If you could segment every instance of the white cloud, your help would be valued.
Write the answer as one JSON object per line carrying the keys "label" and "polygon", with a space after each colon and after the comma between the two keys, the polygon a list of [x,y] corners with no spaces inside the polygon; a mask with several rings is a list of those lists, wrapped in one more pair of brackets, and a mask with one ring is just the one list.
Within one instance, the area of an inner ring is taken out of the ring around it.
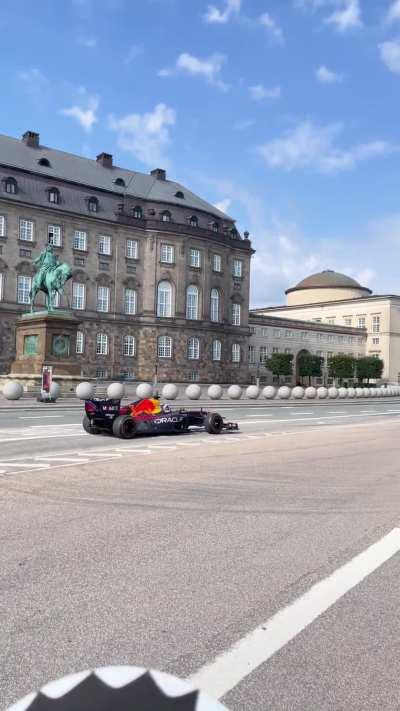
{"label": "white cloud", "polygon": [[59,112],[64,115],[75,119],[85,131],[89,133],[98,121],[97,111],[100,103],[99,97],[95,95],[91,95],[83,88],[81,88],[78,93],[83,96],[83,103],[74,105],[68,108],[62,109]]}
{"label": "white cloud", "polygon": [[209,83],[219,88],[225,92],[231,87],[220,79],[220,74],[223,66],[226,61],[225,55],[219,53],[215,53],[206,58],[202,59],[188,53],[181,53],[178,57],[174,68],[166,68],[162,69],[158,72],[158,76],[165,77],[171,76],[177,72],[183,72],[189,75],[203,78]]}
{"label": "white cloud", "polygon": [[334,83],[341,83],[343,80],[343,76],[328,69],[325,65],[321,65],[315,72],[316,79],[321,83],[329,84]]}
{"label": "white cloud", "polygon": [[387,13],[386,20],[388,23],[392,23],[400,20],[400,0],[394,0],[389,8]]}
{"label": "white cloud", "polygon": [[233,129],[239,131],[244,131],[251,127],[256,123],[254,119],[245,119],[237,121],[233,125]]}
{"label": "white cloud", "polygon": [[298,169],[305,168],[324,174],[335,174],[341,171],[352,169],[360,162],[375,157],[386,155],[400,149],[399,147],[382,140],[360,143],[345,149],[336,146],[335,142],[338,136],[342,133],[343,127],[340,123],[318,126],[309,121],[305,121],[285,132],[283,136],[268,142],[258,147],[258,152],[270,167],[282,169],[289,172]]}
{"label": "white cloud", "polygon": [[271,16],[267,11],[260,16],[259,21],[262,26],[267,28],[273,38],[280,43],[284,43],[284,38],[282,29],[278,24]]}
{"label": "white cloud", "polygon": [[261,101],[265,99],[273,99],[280,98],[281,94],[281,86],[276,86],[269,89],[260,84],[249,86],[249,92],[252,99],[256,101]]}
{"label": "white cloud", "polygon": [[93,36],[88,36],[80,35],[77,39],[78,44],[79,44],[84,47],[90,49],[95,48],[97,45],[97,38]]}
{"label": "white cloud", "polygon": [[393,41],[382,42],[379,46],[382,60],[388,69],[393,73],[400,74],[400,41]]}
{"label": "white cloud", "polygon": [[30,69],[23,71],[17,72],[17,78],[23,81],[30,82],[47,82],[46,76],[37,68],[30,68]]}
{"label": "white cloud", "polygon": [[298,7],[315,11],[323,9],[332,8],[332,12],[324,18],[324,22],[331,25],[339,32],[344,33],[351,29],[362,27],[362,21],[360,0],[297,0],[294,4]]}
{"label": "white cloud", "polygon": [[113,116],[109,117],[109,127],[118,134],[118,145],[123,149],[128,151],[143,163],[152,167],[168,167],[169,161],[165,154],[166,150],[171,142],[169,128],[175,124],[176,118],[176,111],[162,103],[158,103],[152,112],[141,114],[136,113],[130,114],[118,119]]}
{"label": "white cloud", "polygon": [[214,207],[224,213],[227,213],[232,202],[231,198],[225,198],[219,202],[215,203]]}
{"label": "white cloud", "polygon": [[129,64],[133,62],[136,58],[143,54],[144,50],[144,49],[143,45],[139,44],[132,44],[129,48],[126,55],[124,59],[124,64]]}
{"label": "white cloud", "polygon": [[224,24],[228,22],[232,16],[239,14],[241,7],[241,0],[226,0],[225,5],[225,9],[223,10],[218,9],[215,5],[209,5],[206,13],[204,14],[203,18],[205,22],[213,24]]}

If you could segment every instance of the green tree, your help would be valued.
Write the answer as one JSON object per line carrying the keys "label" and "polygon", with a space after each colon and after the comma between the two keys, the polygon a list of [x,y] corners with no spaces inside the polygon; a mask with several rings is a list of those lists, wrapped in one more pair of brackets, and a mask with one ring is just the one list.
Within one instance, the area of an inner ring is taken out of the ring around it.
{"label": "green tree", "polygon": [[336,379],[341,383],[343,379],[350,379],[354,377],[356,359],[350,355],[339,354],[333,356],[328,359],[328,369],[329,377]]}
{"label": "green tree", "polygon": [[288,376],[292,375],[293,371],[293,354],[281,353],[274,353],[270,357],[265,358],[265,365],[267,369],[280,378],[282,376]]}
{"label": "green tree", "polygon": [[356,364],[356,371],[358,380],[361,382],[364,380],[376,379],[376,380],[381,378],[384,366],[383,360],[375,356],[368,356],[357,359]]}
{"label": "green tree", "polygon": [[300,377],[308,377],[310,383],[312,377],[321,377],[322,373],[322,367],[323,359],[322,357],[304,353],[298,357],[298,372]]}

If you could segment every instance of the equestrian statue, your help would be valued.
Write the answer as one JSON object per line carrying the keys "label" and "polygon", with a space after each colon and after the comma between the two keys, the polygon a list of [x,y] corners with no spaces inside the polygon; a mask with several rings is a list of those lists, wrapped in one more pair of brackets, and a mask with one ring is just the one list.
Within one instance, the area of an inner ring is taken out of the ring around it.
{"label": "equestrian statue", "polygon": [[38,291],[44,292],[46,296],[46,306],[48,311],[54,311],[53,303],[54,295],[57,292],[60,296],[63,292],[66,281],[72,277],[72,269],[68,264],[59,262],[58,257],[53,251],[52,245],[47,245],[45,249],[32,263],[39,268],[33,279],[30,294],[31,313],[34,309],[34,302]]}

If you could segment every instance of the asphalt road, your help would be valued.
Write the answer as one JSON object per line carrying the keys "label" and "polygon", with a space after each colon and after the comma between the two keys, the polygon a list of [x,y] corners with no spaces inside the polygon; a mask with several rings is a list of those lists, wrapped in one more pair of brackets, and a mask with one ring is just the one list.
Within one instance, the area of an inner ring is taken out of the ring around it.
{"label": "asphalt road", "polygon": [[87,435],[80,430],[79,412],[0,413],[0,709],[52,678],[87,667],[127,663],[154,667],[197,680],[234,711],[379,710],[400,709],[400,617],[397,606],[400,575],[399,402],[381,402],[268,407],[234,406],[223,414],[240,422],[240,432],[213,437],[200,432],[178,437],[143,438],[129,442]]}

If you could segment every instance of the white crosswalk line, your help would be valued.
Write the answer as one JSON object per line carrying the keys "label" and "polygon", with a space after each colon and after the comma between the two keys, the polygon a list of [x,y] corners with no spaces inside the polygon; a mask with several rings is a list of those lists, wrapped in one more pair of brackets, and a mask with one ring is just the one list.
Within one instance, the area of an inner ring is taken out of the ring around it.
{"label": "white crosswalk line", "polygon": [[88,463],[89,459],[80,458],[74,457],[61,457],[56,455],[52,457],[46,456],[35,456],[35,461],[62,462],[67,462],[81,464]]}
{"label": "white crosswalk line", "polygon": [[51,466],[48,464],[34,463],[30,463],[23,461],[17,461],[9,462],[5,461],[0,463],[0,467],[21,468],[28,468],[37,469],[48,468]]}

